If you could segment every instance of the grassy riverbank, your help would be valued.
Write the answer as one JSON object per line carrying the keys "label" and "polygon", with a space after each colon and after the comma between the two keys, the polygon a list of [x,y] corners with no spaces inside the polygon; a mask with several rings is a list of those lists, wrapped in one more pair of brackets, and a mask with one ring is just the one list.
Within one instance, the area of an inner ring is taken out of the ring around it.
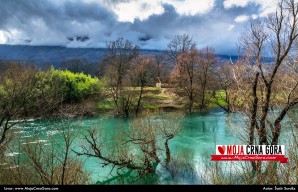
{"label": "grassy riverbank", "polygon": [[[185,109],[185,106],[187,102],[187,99],[180,96],[176,93],[175,88],[165,88],[149,87],[145,87],[144,89],[144,93],[142,99],[143,110],[161,110],[168,111],[181,110]],[[103,94],[104,96],[98,100],[96,106],[99,111],[109,111],[115,109],[115,104],[113,100],[112,95],[109,95],[108,91],[107,91]],[[209,94],[207,100],[209,100],[208,107],[207,109],[213,108],[218,106],[215,99],[210,95]],[[220,104],[224,106],[225,104],[224,100],[219,99],[218,101]],[[139,91],[140,88],[127,88],[132,90],[133,91]],[[224,96],[224,92],[218,91],[217,95],[218,94],[222,94],[220,95]],[[194,105],[195,107],[199,104],[195,103]],[[219,98],[221,97],[216,97]]]}

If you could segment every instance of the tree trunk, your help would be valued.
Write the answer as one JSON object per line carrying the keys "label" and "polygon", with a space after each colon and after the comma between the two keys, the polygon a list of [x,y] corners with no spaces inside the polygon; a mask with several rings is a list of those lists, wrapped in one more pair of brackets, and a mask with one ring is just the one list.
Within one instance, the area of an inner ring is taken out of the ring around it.
{"label": "tree trunk", "polygon": [[168,145],[168,141],[174,137],[174,135],[169,135],[171,136],[168,136],[164,144],[165,144],[166,154],[166,164],[168,164],[170,162],[171,158],[170,150]]}
{"label": "tree trunk", "polygon": [[[250,127],[249,134],[249,145],[253,145],[254,141],[254,131],[256,127],[256,123],[257,123],[256,119],[258,104],[257,89],[259,73],[256,73],[255,79],[253,83],[253,103],[251,113]],[[257,167],[256,162],[252,161],[251,163],[254,171],[257,171]]]}
{"label": "tree trunk", "polygon": [[138,115],[140,108],[141,101],[143,92],[143,85],[141,85],[141,88],[138,100],[136,109],[135,114]]}

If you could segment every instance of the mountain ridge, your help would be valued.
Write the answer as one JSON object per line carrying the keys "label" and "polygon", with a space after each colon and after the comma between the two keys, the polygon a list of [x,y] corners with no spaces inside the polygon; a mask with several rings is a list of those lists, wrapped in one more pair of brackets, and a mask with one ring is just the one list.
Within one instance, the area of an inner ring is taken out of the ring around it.
{"label": "mountain ridge", "polygon": [[[101,58],[102,58],[104,54],[105,48],[71,48],[60,46],[41,46],[19,45],[12,45],[0,44],[0,60],[17,61],[31,62],[35,63],[39,65],[49,63],[55,66],[65,61],[76,58],[82,58],[90,60],[92,62],[99,62]],[[161,54],[164,50],[155,50],[141,49],[141,52],[146,55],[156,55]],[[237,56],[232,56],[216,54],[218,55],[220,61],[229,61],[231,57],[233,61],[237,60]]]}

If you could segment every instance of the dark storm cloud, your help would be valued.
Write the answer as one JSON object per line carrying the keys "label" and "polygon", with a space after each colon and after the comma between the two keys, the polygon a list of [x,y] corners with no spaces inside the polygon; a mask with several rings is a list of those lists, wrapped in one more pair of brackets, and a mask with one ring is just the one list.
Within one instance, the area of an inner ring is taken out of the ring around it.
{"label": "dark storm cloud", "polygon": [[[106,41],[115,39],[121,36],[141,45],[142,48],[157,49],[164,49],[169,41],[177,34],[187,33],[192,36],[198,42],[199,46],[213,46],[217,51],[215,52],[226,54],[235,54],[237,38],[243,29],[243,23],[238,24],[233,20],[240,15],[247,15],[258,14],[261,7],[253,3],[243,8],[239,7],[234,7],[230,9],[224,9],[222,0],[217,0],[212,10],[208,13],[189,16],[178,14],[173,5],[163,3],[164,13],[157,15],[152,15],[148,18],[144,20],[136,19],[132,22],[119,22],[116,15],[109,9],[105,6],[97,3],[87,3],[76,1],[67,1],[59,2],[35,0],[1,0],[0,11],[0,30],[4,31],[8,39],[7,43],[16,44],[45,45],[61,45],[73,47],[103,47]],[[119,1],[104,0],[106,5],[115,6]],[[82,40],[83,37],[89,37]]]}
{"label": "dark storm cloud", "polygon": [[[150,42],[146,42],[146,46],[149,48],[154,46],[154,44],[166,45],[175,35],[186,33],[191,35],[198,43],[200,47],[208,46],[212,46],[220,53],[228,54],[231,52],[236,53],[236,45],[239,36],[243,30],[244,23],[238,24],[233,20],[240,15],[250,15],[258,13],[259,8],[256,4],[252,4],[244,8],[242,7],[235,7],[228,10],[224,9],[221,1],[217,1],[216,5],[211,12],[203,15],[187,16],[179,15],[172,5],[165,4],[164,6],[165,12],[160,15],[153,15],[144,21],[136,20],[131,26],[132,31],[137,31],[141,33],[146,34],[151,37]],[[234,25],[233,29],[229,31],[228,29],[230,25]]]}
{"label": "dark storm cloud", "polygon": [[84,35],[85,36],[91,36],[95,38],[96,32],[100,32],[97,36],[104,39],[105,34],[109,34],[109,30],[113,28],[116,23],[117,25],[116,16],[105,8],[95,3],[70,2],[66,2],[62,4],[55,4],[49,1],[25,0],[27,1],[19,0],[9,0],[1,3],[0,10],[0,29],[8,32],[9,33],[22,33],[16,36],[20,39],[9,39],[11,42],[22,43],[22,39],[31,39],[33,44],[57,44],[65,45],[67,42],[67,37],[78,36]]}

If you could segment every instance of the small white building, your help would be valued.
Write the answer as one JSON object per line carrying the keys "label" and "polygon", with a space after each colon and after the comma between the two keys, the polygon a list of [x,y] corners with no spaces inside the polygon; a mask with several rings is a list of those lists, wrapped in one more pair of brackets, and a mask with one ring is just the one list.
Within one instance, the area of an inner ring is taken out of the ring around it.
{"label": "small white building", "polygon": [[156,87],[159,88],[161,88],[161,82],[159,77],[157,77]]}

